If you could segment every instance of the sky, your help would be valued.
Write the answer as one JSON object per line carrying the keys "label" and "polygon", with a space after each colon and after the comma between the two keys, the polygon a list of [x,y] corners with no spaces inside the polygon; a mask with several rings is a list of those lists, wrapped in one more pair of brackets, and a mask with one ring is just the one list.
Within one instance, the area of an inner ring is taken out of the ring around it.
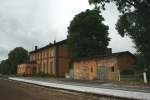
{"label": "sky", "polygon": [[[92,9],[93,7],[88,4],[88,0],[0,0],[0,61],[7,58],[9,51],[16,47],[23,47],[29,51],[33,50],[35,45],[39,46],[37,47],[42,47],[54,41],[54,40],[59,41],[66,39],[67,35],[67,28],[69,25],[74,16],[81,12],[86,10],[87,9]],[[113,52],[129,51],[133,53],[137,51],[133,48],[135,47],[131,39],[127,36],[123,38],[119,35],[115,29],[115,25],[118,19],[119,13],[117,10],[116,6],[114,4],[110,4],[106,6],[106,10],[102,12],[103,17],[105,18],[105,22],[104,23],[109,26],[109,31],[111,40],[108,47],[112,48]]]}

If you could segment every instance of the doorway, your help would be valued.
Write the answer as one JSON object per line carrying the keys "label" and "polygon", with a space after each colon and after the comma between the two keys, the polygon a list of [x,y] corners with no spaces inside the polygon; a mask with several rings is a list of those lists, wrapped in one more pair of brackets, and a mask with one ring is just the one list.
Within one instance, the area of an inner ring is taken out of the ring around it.
{"label": "doorway", "polygon": [[108,80],[108,74],[109,68],[104,66],[100,66],[102,67],[97,67],[97,76],[99,80],[106,81]]}

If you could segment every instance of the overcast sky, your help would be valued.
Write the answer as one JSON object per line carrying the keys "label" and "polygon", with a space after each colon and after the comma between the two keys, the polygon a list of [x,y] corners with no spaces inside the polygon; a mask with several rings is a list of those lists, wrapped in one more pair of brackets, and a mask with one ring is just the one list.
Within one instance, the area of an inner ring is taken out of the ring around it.
{"label": "overcast sky", "polygon": [[[9,51],[16,47],[21,46],[25,48],[30,51],[31,50],[33,50],[34,46],[37,45],[40,47],[47,45],[49,42],[53,42],[54,40],[59,41],[65,39],[66,39],[67,33],[67,26],[68,28],[70,22],[76,14],[80,13],[81,11],[85,11],[86,9],[90,9],[93,7],[88,5],[88,0],[0,0],[0,60],[8,58],[7,57],[7,55]],[[113,52],[126,51],[130,51],[134,53],[135,52],[134,45],[131,40],[127,37],[123,38],[120,37],[115,29],[115,24],[117,21],[119,13],[118,12],[115,6],[116,5],[111,4],[106,6],[107,7],[106,11],[102,12],[103,15],[106,20],[105,19],[105,24],[109,26],[109,29],[111,41],[109,47],[113,48]]]}

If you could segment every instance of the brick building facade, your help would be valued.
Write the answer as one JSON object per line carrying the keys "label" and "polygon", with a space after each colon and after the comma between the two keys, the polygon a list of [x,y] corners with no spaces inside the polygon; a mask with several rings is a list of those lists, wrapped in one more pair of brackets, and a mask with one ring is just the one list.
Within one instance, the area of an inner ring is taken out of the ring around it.
{"label": "brick building facade", "polygon": [[[31,65],[34,64],[36,64],[36,74],[45,74],[53,76],[62,77],[64,77],[68,69],[69,62],[70,60],[68,52],[68,48],[66,46],[66,40],[65,40],[58,42],[54,42],[54,44],[50,43],[50,44],[44,47],[38,49],[36,45],[35,50],[30,52],[29,55],[29,61]],[[18,73],[20,73],[19,71]]]}
{"label": "brick building facade", "polygon": [[18,64],[17,73],[19,75],[30,76],[34,74],[36,74],[36,64],[20,64],[19,66]]}
{"label": "brick building facade", "polygon": [[[124,70],[124,69],[128,69],[133,68],[133,67],[135,64],[135,59],[134,55],[127,51],[125,52],[113,53],[112,54],[111,49],[108,49],[106,54],[104,55],[90,57],[86,58],[82,58],[74,60],[72,64],[73,64],[73,77],[74,79],[91,80],[97,79],[100,80],[119,80],[119,78],[120,72]],[[64,41],[56,42],[58,43],[55,42],[44,47],[40,48],[35,47],[35,50],[30,52],[29,55],[29,64],[23,64],[18,66],[18,74],[21,75],[45,74],[52,76],[60,77],[64,77],[67,72],[69,71],[69,67],[71,59],[70,58],[68,49],[66,45],[67,40],[62,40]]]}
{"label": "brick building facade", "polygon": [[135,59],[134,55],[129,52],[121,52],[119,53],[113,53],[108,55],[104,55],[92,57],[91,58],[79,59],[75,61],[74,62],[74,79],[91,80],[97,79],[100,80],[119,80],[119,78],[120,72],[124,70],[124,69],[128,69],[133,68],[133,67],[135,64]]}

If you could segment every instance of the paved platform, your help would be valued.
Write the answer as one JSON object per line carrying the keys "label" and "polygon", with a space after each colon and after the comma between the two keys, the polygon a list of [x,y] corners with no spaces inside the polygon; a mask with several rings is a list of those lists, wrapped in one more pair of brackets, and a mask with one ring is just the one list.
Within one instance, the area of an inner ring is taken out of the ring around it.
{"label": "paved platform", "polygon": [[23,78],[13,77],[9,77],[9,79],[23,82],[30,83],[38,85],[50,87],[63,89],[77,91],[89,93],[104,95],[119,97],[125,98],[138,99],[146,100],[150,100],[150,93],[149,91],[145,92],[139,91],[132,91],[134,90],[130,91],[129,89],[129,92],[126,88],[126,90],[116,89],[106,88],[106,86],[102,87],[89,86],[85,84],[86,85],[82,84],[81,85],[77,84],[69,84],[66,82],[62,82],[64,83],[55,81],[51,82],[53,81],[43,80],[39,80],[32,78]]}

